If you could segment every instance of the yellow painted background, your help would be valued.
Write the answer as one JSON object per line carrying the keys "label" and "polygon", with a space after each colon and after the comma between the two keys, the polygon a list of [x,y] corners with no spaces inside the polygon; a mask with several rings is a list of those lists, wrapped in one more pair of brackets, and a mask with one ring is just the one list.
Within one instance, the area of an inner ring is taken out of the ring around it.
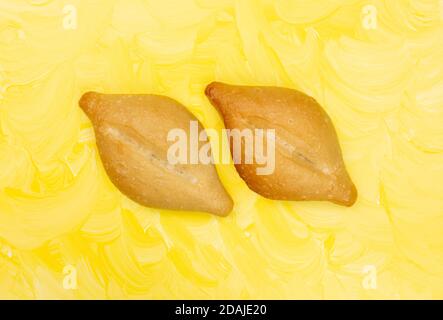
{"label": "yellow painted background", "polygon": [[[443,5],[437,0],[312,0],[175,0],[0,0],[0,298],[53,298],[355,298],[443,298]],[[222,181],[235,201],[235,209],[228,218],[217,218],[206,214],[169,212],[141,207],[120,194],[109,181],[98,158],[90,122],[78,107],[78,99],[84,91],[94,90],[111,93],[156,93],[171,96],[186,105],[207,127],[223,128],[218,116],[203,94],[204,86],[214,80],[240,84],[277,85],[296,88],[313,96],[324,106],[336,125],[348,169],[359,191],[359,201],[349,209],[329,203],[268,201],[249,191],[232,166],[218,166]]]}

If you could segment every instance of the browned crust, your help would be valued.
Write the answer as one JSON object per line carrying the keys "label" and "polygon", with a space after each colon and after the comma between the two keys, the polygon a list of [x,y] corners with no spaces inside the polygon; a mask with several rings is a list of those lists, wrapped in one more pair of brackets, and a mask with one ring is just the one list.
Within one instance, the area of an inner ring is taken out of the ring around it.
{"label": "browned crust", "polygon": [[[240,175],[252,190],[267,198],[277,200],[327,200],[340,205],[351,206],[357,201],[357,190],[350,178],[344,164],[340,147],[335,129],[330,118],[320,105],[312,98],[301,92],[286,88],[270,87],[235,86],[218,82],[214,82],[207,86],[205,93],[212,104],[220,113],[228,129],[259,128],[276,130],[276,167],[273,174],[265,176],[256,175],[257,164],[236,164],[236,168]],[[241,152],[244,156],[244,144]]]}
{"label": "browned crust", "polygon": [[[167,97],[151,95],[108,95],[90,92],[83,95],[78,103],[92,121],[94,128],[99,154],[105,169],[111,181],[120,191],[131,199],[145,206],[165,209],[208,212],[220,216],[226,216],[232,211],[233,201],[222,185],[215,169],[214,165],[195,164],[170,165],[167,160],[167,151],[170,145],[167,141],[167,134],[171,129],[180,128],[184,130],[189,130],[189,121],[198,121],[183,105]],[[199,131],[204,130],[199,123]]]}

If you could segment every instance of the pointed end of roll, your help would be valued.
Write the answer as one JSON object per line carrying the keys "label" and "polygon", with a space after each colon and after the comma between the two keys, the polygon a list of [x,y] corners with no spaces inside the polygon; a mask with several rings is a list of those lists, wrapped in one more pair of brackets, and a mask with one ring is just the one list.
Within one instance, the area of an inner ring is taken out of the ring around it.
{"label": "pointed end of roll", "polygon": [[234,206],[234,203],[231,197],[224,188],[221,184],[217,186],[212,190],[209,190],[204,199],[201,199],[200,204],[201,202],[202,208],[201,206],[202,211],[213,214],[220,217],[225,217],[229,215],[232,211]]}
{"label": "pointed end of roll", "polygon": [[228,91],[230,87],[229,85],[219,82],[212,82],[206,87],[205,92],[206,97],[208,98],[212,105],[216,108],[219,113],[224,114],[224,111],[225,103],[223,103],[227,96]]}
{"label": "pointed end of roll", "polygon": [[96,107],[99,103],[99,100],[100,94],[95,92],[87,92],[80,98],[79,103],[80,108],[84,111],[89,118],[93,118],[97,110],[96,111]]}
{"label": "pointed end of roll", "polygon": [[208,85],[207,86],[205,90],[205,95],[210,99],[215,96],[217,92],[216,92],[218,88],[219,88],[224,85],[223,84],[219,82],[213,82]]}
{"label": "pointed end of roll", "polygon": [[232,212],[234,204],[233,201],[229,195],[226,195],[225,199],[217,204],[217,207],[212,210],[212,213],[218,216],[222,217],[226,217]]}
{"label": "pointed end of roll", "polygon": [[340,190],[334,199],[330,200],[333,202],[340,205],[350,207],[354,205],[358,197],[358,193],[357,189],[354,184],[350,181],[348,185],[342,190]]}

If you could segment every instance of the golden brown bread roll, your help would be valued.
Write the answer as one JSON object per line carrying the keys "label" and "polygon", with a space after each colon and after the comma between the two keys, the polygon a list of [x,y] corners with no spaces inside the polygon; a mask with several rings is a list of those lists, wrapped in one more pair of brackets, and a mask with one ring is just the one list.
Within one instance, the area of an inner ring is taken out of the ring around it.
{"label": "golden brown bread roll", "polygon": [[[236,168],[240,175],[252,190],[269,199],[282,200],[328,200],[341,205],[350,206],[356,201],[357,191],[346,170],[338,140],[334,127],[329,117],[319,104],[312,98],[301,92],[287,88],[269,87],[236,86],[215,82],[207,86],[205,93],[211,102],[220,112],[228,129],[275,129],[275,169],[271,175],[257,175],[257,168],[261,167],[256,163],[251,164],[237,163]],[[243,140],[241,154],[245,156],[245,144]]]}
{"label": "golden brown bread roll", "polygon": [[79,103],[81,107],[93,123],[99,153],[108,176],[115,186],[124,194],[135,201],[146,206],[166,209],[209,212],[221,216],[225,216],[232,210],[233,202],[222,185],[213,164],[172,164],[167,160],[168,148],[172,145],[167,140],[168,132],[173,129],[181,129],[188,133],[191,121],[198,122],[198,132],[204,130],[193,115],[187,111],[185,107],[174,100],[167,97],[154,95],[115,95],[90,92],[83,95]]}

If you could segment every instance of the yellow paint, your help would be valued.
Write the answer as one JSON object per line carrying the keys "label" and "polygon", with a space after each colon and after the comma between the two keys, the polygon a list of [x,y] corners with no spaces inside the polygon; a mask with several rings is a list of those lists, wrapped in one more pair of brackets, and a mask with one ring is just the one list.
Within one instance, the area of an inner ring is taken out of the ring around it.
{"label": "yellow paint", "polygon": [[[314,0],[174,0],[0,0],[0,298],[323,298],[443,298],[443,9],[439,0]],[[141,207],[121,195],[109,181],[98,158],[90,123],[76,102],[84,91],[94,90],[109,93],[156,93],[170,96],[184,103],[208,127],[222,129],[222,122],[203,94],[205,85],[214,80],[240,84],[280,85],[299,89],[315,97],[324,106],[336,125],[348,169],[359,190],[359,201],[350,209],[323,202],[282,202],[265,200],[249,190],[231,165],[217,166],[223,182],[236,203],[234,211],[227,219],[196,213],[178,213]],[[64,287],[67,266],[76,273],[75,286]]]}

